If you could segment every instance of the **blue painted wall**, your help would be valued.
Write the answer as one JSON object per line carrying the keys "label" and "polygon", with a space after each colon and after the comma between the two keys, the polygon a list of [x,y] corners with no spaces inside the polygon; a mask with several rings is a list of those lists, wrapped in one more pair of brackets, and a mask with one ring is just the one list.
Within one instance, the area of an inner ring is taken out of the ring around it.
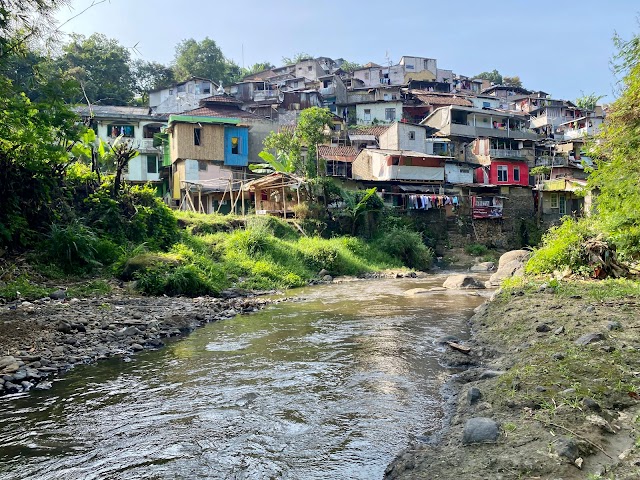
{"label": "blue painted wall", "polygon": [[[225,153],[224,158],[224,165],[235,166],[248,166],[248,127],[233,127],[225,126],[224,137],[224,149]],[[233,149],[232,138],[237,136],[239,149],[237,154],[232,153]]]}

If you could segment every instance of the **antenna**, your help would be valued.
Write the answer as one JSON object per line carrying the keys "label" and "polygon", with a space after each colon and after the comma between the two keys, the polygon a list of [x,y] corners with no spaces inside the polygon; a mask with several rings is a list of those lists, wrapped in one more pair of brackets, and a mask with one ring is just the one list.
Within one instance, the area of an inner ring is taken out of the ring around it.
{"label": "antenna", "polygon": [[244,58],[244,46],[243,44],[241,45],[242,51],[242,65],[243,71],[245,67]]}

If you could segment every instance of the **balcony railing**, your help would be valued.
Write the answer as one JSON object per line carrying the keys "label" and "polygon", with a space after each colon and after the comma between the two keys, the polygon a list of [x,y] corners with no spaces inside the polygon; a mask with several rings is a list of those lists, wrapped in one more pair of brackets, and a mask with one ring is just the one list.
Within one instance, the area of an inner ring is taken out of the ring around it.
{"label": "balcony railing", "polygon": [[524,159],[526,158],[524,152],[520,150],[499,149],[495,149],[491,148],[490,151],[490,156],[497,158],[507,158]]}
{"label": "balcony railing", "polygon": [[568,162],[568,157],[557,156],[553,157],[554,156],[541,156],[536,158],[536,166],[551,166],[555,167],[566,166]]}

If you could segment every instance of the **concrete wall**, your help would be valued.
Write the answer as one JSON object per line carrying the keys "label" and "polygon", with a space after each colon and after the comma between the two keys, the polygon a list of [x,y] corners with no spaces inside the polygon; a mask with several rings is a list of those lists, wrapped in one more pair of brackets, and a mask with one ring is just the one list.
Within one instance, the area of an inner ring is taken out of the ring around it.
{"label": "concrete wall", "polygon": [[[400,123],[399,122],[391,126],[391,127],[379,137],[379,144],[381,149],[400,150],[409,150],[422,153],[427,153],[426,145],[425,141],[426,137],[426,131],[425,127],[410,124]],[[409,135],[412,131],[413,135]]]}
{"label": "concrete wall", "polygon": [[[399,101],[395,102],[381,102],[360,104],[356,105],[356,123],[362,125],[371,125],[376,119],[378,123],[391,123],[400,120],[402,117],[402,102]],[[391,121],[385,120],[385,110],[388,108],[395,108],[395,120]],[[371,112],[369,120],[365,120],[365,110],[369,109]]]}
{"label": "concrete wall", "polygon": [[446,182],[451,183],[473,183],[474,170],[472,166],[468,165],[463,165],[455,163],[445,163],[445,178]]}
{"label": "concrete wall", "polygon": [[204,90],[206,87],[201,80],[196,80],[185,83],[185,92],[178,92],[177,86],[149,93],[149,106],[153,108],[156,113],[179,113],[198,108],[200,100],[215,94],[215,84],[209,83],[209,91],[205,93]]}

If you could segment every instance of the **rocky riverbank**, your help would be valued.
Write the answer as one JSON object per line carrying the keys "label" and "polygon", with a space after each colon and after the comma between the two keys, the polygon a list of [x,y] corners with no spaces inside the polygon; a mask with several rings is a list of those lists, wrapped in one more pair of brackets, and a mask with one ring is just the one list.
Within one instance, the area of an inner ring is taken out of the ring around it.
{"label": "rocky riverbank", "polygon": [[88,299],[65,298],[63,292],[56,298],[45,298],[31,302],[16,302],[0,307],[0,395],[23,392],[32,389],[49,389],[54,376],[63,373],[77,364],[84,364],[119,355],[126,361],[128,356],[142,350],[162,347],[166,338],[184,335],[196,328],[210,322],[230,318],[238,314],[254,311],[273,301],[255,296],[241,296],[226,299],[205,297],[193,298],[143,297],[117,294],[104,297]]}
{"label": "rocky riverbank", "polygon": [[582,285],[575,282],[565,285],[529,285],[525,288],[511,288],[496,295],[494,300],[480,307],[471,321],[473,336],[464,346],[471,349],[467,354],[445,346],[444,360],[450,366],[465,369],[451,379],[445,390],[453,393],[449,398],[450,411],[443,430],[434,425],[419,442],[400,454],[386,471],[384,479],[472,479],[476,480],[539,479],[605,479],[628,480],[640,478],[640,334],[640,298],[622,295],[603,299],[602,291],[595,296],[588,293],[611,287],[592,282]]}

